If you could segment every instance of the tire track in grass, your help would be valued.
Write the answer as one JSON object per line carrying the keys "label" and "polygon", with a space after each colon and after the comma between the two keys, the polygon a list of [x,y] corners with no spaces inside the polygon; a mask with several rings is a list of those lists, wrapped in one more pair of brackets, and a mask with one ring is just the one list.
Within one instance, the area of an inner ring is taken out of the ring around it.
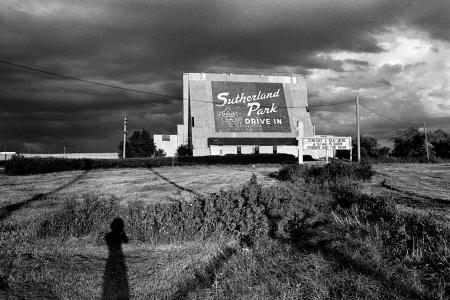
{"label": "tire track in grass", "polygon": [[194,271],[194,278],[181,283],[177,285],[176,292],[169,299],[176,300],[185,299],[189,294],[191,292],[198,290],[205,289],[209,287],[214,283],[216,275],[221,268],[227,263],[238,250],[239,245],[235,244],[225,246],[222,250],[205,265],[201,266]]}

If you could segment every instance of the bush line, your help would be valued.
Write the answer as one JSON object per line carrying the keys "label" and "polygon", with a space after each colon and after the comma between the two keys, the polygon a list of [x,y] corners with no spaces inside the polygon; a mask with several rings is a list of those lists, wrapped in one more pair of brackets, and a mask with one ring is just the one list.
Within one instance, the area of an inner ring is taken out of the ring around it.
{"label": "bush line", "polygon": [[74,199],[67,199],[59,209],[43,219],[38,225],[37,233],[39,237],[53,236],[65,239],[72,236],[79,237],[94,233],[96,241],[101,239],[108,230],[109,223],[116,217],[121,217],[126,225],[126,231],[132,240],[151,243],[168,243],[206,238],[217,233],[230,235],[249,242],[255,237],[266,235],[288,238],[291,226],[294,220],[301,219],[304,214],[297,196],[285,187],[279,186],[265,188],[258,184],[255,175],[250,181],[239,189],[231,190],[224,190],[217,193],[198,197],[191,201],[183,201],[167,203],[148,204],[142,201],[134,201],[124,205],[119,205],[119,199],[114,197],[106,198],[88,194],[84,195],[82,201]]}
{"label": "bush line", "polygon": [[275,176],[278,179],[282,181],[289,181],[294,182],[300,180],[304,180],[305,182],[309,182],[325,184],[346,180],[352,180],[357,181],[361,180],[365,181],[370,180],[374,173],[371,162],[364,161],[355,163],[344,162],[340,160],[331,160],[331,162],[322,166],[307,166],[295,164],[289,165],[281,168]]}
{"label": "bush line", "polygon": [[114,168],[148,168],[166,166],[206,165],[230,165],[237,164],[241,165],[256,164],[289,164],[296,161],[295,156],[288,154],[251,154],[247,155],[204,156],[196,157],[164,157],[142,158],[117,159],[113,160],[95,159],[77,159],[51,158],[26,158],[19,156],[15,156],[5,164],[5,173],[9,175],[26,175],[55,172],[75,170],[103,169]]}

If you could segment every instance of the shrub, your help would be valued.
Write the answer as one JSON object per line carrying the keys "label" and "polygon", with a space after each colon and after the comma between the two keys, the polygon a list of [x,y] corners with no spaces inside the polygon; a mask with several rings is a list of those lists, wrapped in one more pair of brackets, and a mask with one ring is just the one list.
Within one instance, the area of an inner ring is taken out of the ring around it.
{"label": "shrub", "polygon": [[182,157],[189,156],[190,151],[189,146],[190,145],[184,144],[182,145],[180,145],[177,149],[177,156]]}
{"label": "shrub", "polygon": [[293,182],[301,178],[305,170],[304,166],[302,166],[298,164],[290,164],[292,165],[283,166],[278,172],[275,176],[278,180],[285,181],[289,181]]}
{"label": "shrub", "polygon": [[367,181],[371,179],[374,174],[373,167],[372,169],[372,164],[368,161],[363,160],[363,161],[353,165],[354,167],[355,165],[354,172],[354,178],[358,180],[360,180]]}
{"label": "shrub", "polygon": [[282,181],[289,181],[293,182],[299,180],[297,179],[302,178],[307,182],[319,183],[323,184],[330,183],[335,183],[344,180],[361,180],[365,181],[370,180],[374,173],[371,164],[365,161],[358,163],[352,163],[339,160],[332,160],[331,162],[325,165],[321,165],[303,166],[295,164],[282,167],[278,172],[276,178]]}
{"label": "shrub", "polygon": [[17,156],[6,162],[5,167],[5,172],[10,175],[24,175],[44,173],[74,170],[82,170],[106,168],[147,168],[178,165],[180,166],[191,165],[212,165],[216,164],[221,165],[270,163],[281,164],[291,163],[295,161],[295,156],[287,154],[252,154],[248,155],[210,156],[188,157],[162,157],[142,158],[120,159],[113,160],[93,159],[77,159],[51,158],[26,158]]}
{"label": "shrub", "polygon": [[84,194],[81,201],[72,198],[66,199],[61,208],[41,222],[38,226],[37,233],[39,237],[54,236],[65,238],[72,236],[79,237],[93,233],[98,234],[97,239],[107,230],[110,221],[120,213],[119,200],[114,197],[105,198],[90,194]]}
{"label": "shrub", "polygon": [[59,237],[64,239],[71,236],[79,237],[84,235],[93,234],[98,239],[108,231],[109,222],[116,217],[120,216],[126,224],[126,231],[133,240],[155,243],[191,240],[199,238],[206,238],[217,233],[229,235],[251,242],[255,237],[266,235],[283,238],[290,238],[291,228],[296,227],[294,223],[303,218],[305,205],[300,202],[298,198],[303,196],[294,195],[292,191],[285,187],[279,186],[264,188],[257,182],[256,175],[249,182],[238,189],[224,190],[217,193],[198,197],[189,202],[185,201],[167,203],[147,204],[141,201],[134,201],[122,206],[119,205],[119,200],[113,197],[108,198],[84,194],[81,200],[67,199],[61,207],[43,220],[38,226],[38,236],[42,237],[51,236]]}
{"label": "shrub", "polygon": [[330,185],[330,189],[333,195],[335,200],[335,204],[340,206],[344,208],[350,208],[354,203],[358,203],[361,197],[359,184],[355,182],[351,181],[340,181]]}

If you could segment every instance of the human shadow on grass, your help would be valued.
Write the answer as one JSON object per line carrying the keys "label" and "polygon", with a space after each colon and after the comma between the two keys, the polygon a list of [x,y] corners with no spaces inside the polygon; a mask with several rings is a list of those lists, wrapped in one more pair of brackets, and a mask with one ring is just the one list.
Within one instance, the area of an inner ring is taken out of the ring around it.
{"label": "human shadow on grass", "polygon": [[179,189],[190,193],[195,195],[196,196],[201,196],[201,194],[195,191],[188,188],[182,186],[173,181],[166,177],[161,174],[155,170],[151,168],[149,168],[150,171],[162,179],[175,187]]}
{"label": "human shadow on grass", "polygon": [[109,252],[105,268],[103,279],[103,284],[102,299],[129,299],[129,288],[126,263],[122,249],[122,243],[128,243],[128,238],[124,231],[124,221],[120,218],[115,218],[110,225],[111,232],[105,235],[105,238]]}
{"label": "human shadow on grass", "polygon": [[33,202],[37,201],[42,200],[46,197],[56,193],[67,188],[72,185],[86,176],[89,171],[90,170],[85,170],[85,171],[67,183],[49,192],[37,194],[30,198],[30,199],[20,202],[8,205],[0,208],[0,221],[8,216],[14,212]]}

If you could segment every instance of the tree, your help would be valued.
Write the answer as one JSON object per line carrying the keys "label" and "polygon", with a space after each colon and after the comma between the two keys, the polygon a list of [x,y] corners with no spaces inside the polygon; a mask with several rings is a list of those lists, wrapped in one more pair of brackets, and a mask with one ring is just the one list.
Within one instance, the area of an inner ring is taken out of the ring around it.
{"label": "tree", "polygon": [[360,141],[361,147],[361,156],[364,157],[376,157],[378,156],[377,145],[377,141],[374,137],[364,136],[362,136]]}
{"label": "tree", "polygon": [[189,154],[189,146],[185,144],[184,145],[180,145],[177,150],[177,156],[188,156]]}
{"label": "tree", "polygon": [[391,149],[390,148],[385,146],[385,147],[380,148],[376,149],[378,150],[378,157],[385,157],[389,156],[389,155],[391,151]]}
{"label": "tree", "polygon": [[[155,146],[152,138],[148,132],[144,129],[141,131],[134,131],[127,141],[126,146],[126,158],[139,157],[151,157],[155,152]],[[119,156],[123,158],[123,142],[119,142]]]}
{"label": "tree", "polygon": [[392,152],[393,156],[402,157],[411,157],[415,158],[422,157],[426,156],[425,140],[424,133],[421,132],[416,128],[411,127],[399,133],[399,135],[393,138],[394,144],[394,148]]}
{"label": "tree", "polygon": [[162,149],[158,148],[155,152],[155,157],[165,157],[166,155],[165,151]]}
{"label": "tree", "polygon": [[436,156],[443,158],[450,158],[450,137],[447,133],[440,129],[439,129],[434,132],[434,133],[430,134],[429,141],[434,147],[434,151]]}
{"label": "tree", "polygon": [[[374,158],[385,157],[389,155],[390,151],[391,150],[387,147],[378,148],[378,142],[376,138],[367,136],[363,136],[360,138],[361,152],[361,157],[364,158]],[[353,146],[353,159],[356,160],[357,158],[357,144],[356,139],[353,139],[352,148]]]}

